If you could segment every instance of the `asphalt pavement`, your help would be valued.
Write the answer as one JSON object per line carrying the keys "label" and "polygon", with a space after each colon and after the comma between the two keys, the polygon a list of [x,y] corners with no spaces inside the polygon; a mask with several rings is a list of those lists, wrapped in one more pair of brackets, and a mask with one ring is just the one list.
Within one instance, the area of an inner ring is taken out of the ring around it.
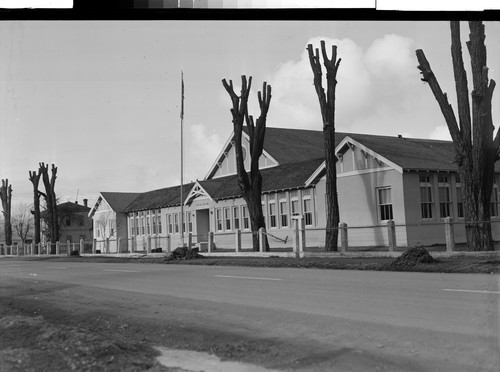
{"label": "asphalt pavement", "polygon": [[[417,360],[432,359],[437,362],[431,366],[452,370],[461,365],[467,370],[490,370],[499,360],[499,330],[500,288],[498,275],[416,273],[324,270],[288,268],[225,267],[209,266],[62,262],[1,259],[0,264],[0,276],[28,279],[50,281],[111,290],[193,300],[226,309],[220,315],[237,316],[230,312],[246,312],[264,311],[277,319],[281,314],[291,325],[283,325],[279,334],[297,338],[304,333],[323,342],[329,342],[331,334],[325,330],[332,324],[336,325],[337,335],[330,340],[338,346],[340,333],[348,346],[370,347],[375,351],[379,348],[390,354],[390,348],[401,351],[402,345],[408,346],[408,353],[418,350]],[[462,364],[470,359],[472,364]],[[253,319],[249,316],[249,328]]]}

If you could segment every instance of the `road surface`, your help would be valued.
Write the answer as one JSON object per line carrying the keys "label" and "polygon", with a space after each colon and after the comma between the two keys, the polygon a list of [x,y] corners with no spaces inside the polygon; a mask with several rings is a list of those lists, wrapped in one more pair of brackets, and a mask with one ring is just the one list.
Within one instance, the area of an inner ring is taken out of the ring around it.
{"label": "road surface", "polygon": [[[32,283],[36,297],[36,283],[60,283],[67,297],[78,295],[90,302],[93,294],[109,293],[109,298],[119,296],[129,299],[129,305],[116,310],[138,316],[163,318],[157,307],[168,304],[172,308],[186,307],[181,319],[191,325],[209,324],[212,332],[231,332],[263,340],[273,339],[285,348],[295,348],[296,360],[285,361],[278,356],[274,364],[270,355],[260,362],[273,369],[328,370],[497,371],[500,364],[499,333],[499,315],[500,293],[498,275],[450,274],[321,270],[312,269],[234,267],[64,262],[52,261],[0,260],[0,283],[6,279]],[[43,298],[50,299],[50,293],[39,293]],[[69,302],[61,301],[60,306],[70,306]]]}

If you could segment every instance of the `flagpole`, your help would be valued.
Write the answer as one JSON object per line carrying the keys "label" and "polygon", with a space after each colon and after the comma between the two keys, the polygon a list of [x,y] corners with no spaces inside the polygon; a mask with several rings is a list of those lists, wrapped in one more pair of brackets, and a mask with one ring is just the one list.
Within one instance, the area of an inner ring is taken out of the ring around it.
{"label": "flagpole", "polygon": [[181,213],[181,217],[180,221],[181,225],[181,246],[184,247],[184,217],[183,194],[183,130],[184,108],[184,87],[183,76],[183,72],[181,69],[181,111],[180,115],[181,123],[181,180],[180,193]]}

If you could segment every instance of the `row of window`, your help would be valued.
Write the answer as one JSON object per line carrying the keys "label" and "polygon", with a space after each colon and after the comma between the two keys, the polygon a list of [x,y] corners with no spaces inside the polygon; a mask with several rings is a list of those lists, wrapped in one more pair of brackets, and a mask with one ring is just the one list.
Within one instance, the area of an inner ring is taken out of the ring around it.
{"label": "row of window", "polygon": [[[267,204],[264,196],[262,199],[262,206],[266,227],[271,229],[280,228],[286,228],[290,226],[290,216],[298,216],[300,213],[299,194],[297,190],[289,192],[289,198],[287,192],[282,192],[274,194],[269,194],[267,198]],[[246,230],[250,229],[250,223],[248,209],[246,205],[241,206],[225,207],[215,209],[215,231],[230,231],[238,229]],[[313,215],[311,189],[305,189],[302,193],[302,211],[306,226],[313,226]]]}
{"label": "row of window", "polygon": [[[434,188],[433,179],[431,175],[423,175],[419,176],[420,188],[421,218],[424,220],[430,220],[435,217],[435,213]],[[447,175],[438,175],[437,178],[438,193],[437,194],[438,198],[439,218],[451,217],[454,215],[453,208],[453,204],[451,189],[451,176]],[[457,218],[464,218],[464,213],[462,187],[460,178],[457,174],[455,177],[456,203],[456,207]],[[492,217],[499,217],[499,206],[500,200],[498,192],[497,180],[495,177],[495,182],[492,190],[490,211]]]}
{"label": "row of window", "polygon": [[[166,215],[167,226],[167,230],[168,234],[180,233],[181,215],[180,211],[179,213],[171,213]],[[186,233],[186,225],[187,227],[187,233],[193,233],[192,212],[185,212],[185,217],[182,223],[182,227],[183,233]]]}
{"label": "row of window", "polygon": [[162,234],[162,227],[161,210],[151,210],[153,211],[137,212],[129,216],[129,230],[130,236]]}

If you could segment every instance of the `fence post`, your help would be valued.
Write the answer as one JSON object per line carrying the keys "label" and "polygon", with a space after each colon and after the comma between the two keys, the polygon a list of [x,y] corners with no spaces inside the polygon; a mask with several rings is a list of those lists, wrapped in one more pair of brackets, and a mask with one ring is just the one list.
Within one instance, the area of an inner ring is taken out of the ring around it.
{"label": "fence post", "polygon": [[119,237],[117,239],[117,254],[121,253],[121,243],[122,239],[123,238]]}
{"label": "fence post", "polygon": [[391,252],[395,250],[396,246],[396,238],[395,223],[393,220],[389,220],[388,222],[387,220],[388,236],[388,248]]}
{"label": "fence post", "polygon": [[339,224],[340,236],[341,239],[340,252],[346,252],[348,248],[348,233],[347,224],[343,222]]}
{"label": "fence post", "polygon": [[208,245],[207,249],[209,253],[212,252],[214,241],[214,234],[211,230],[209,233],[209,238]]}
{"label": "fence post", "polygon": [[293,249],[295,253],[295,257],[298,258],[300,258],[300,252],[299,254],[300,248],[300,241],[299,224],[299,220],[296,218],[294,218],[295,223],[294,234],[294,239],[293,237],[294,242]]}
{"label": "fence post", "polygon": [[265,250],[265,230],[262,226],[258,231],[259,243],[259,250],[260,252],[264,252]]}
{"label": "fence post", "polygon": [[188,234],[188,249],[191,249],[192,245],[192,234],[190,231]]}
{"label": "fence post", "polygon": [[67,255],[70,256],[71,254],[71,243],[68,239],[66,242],[67,251]]}
{"label": "fence post", "polygon": [[299,216],[298,220],[299,226],[299,256],[303,256],[303,252],[305,251],[306,245],[305,226],[305,220],[303,216]]}
{"label": "fence post", "polygon": [[151,236],[149,235],[147,235],[146,242],[146,251],[147,253],[151,253]]}
{"label": "fence post", "polygon": [[23,246],[23,255],[26,256],[27,254],[27,246],[25,243]]}
{"label": "fence post", "polygon": [[56,255],[59,255],[60,253],[60,243],[58,240],[56,243]]}
{"label": "fence post", "polygon": [[49,255],[50,255],[52,242],[50,241],[48,241],[47,244],[47,250],[46,254]]}
{"label": "fence post", "polygon": [[95,237],[92,241],[92,254],[96,254],[96,240]]}
{"label": "fence post", "polygon": [[167,234],[167,253],[170,253],[171,251],[171,238],[170,234]]}
{"label": "fence post", "polygon": [[451,217],[446,217],[444,220],[445,231],[446,241],[446,251],[449,252],[453,252],[455,247],[454,229],[453,220]]}
{"label": "fence post", "polygon": [[84,240],[82,239],[80,239],[79,245],[80,255],[84,253]]}
{"label": "fence post", "polygon": [[241,231],[240,229],[236,229],[235,232],[235,253],[240,252],[241,248]]}

